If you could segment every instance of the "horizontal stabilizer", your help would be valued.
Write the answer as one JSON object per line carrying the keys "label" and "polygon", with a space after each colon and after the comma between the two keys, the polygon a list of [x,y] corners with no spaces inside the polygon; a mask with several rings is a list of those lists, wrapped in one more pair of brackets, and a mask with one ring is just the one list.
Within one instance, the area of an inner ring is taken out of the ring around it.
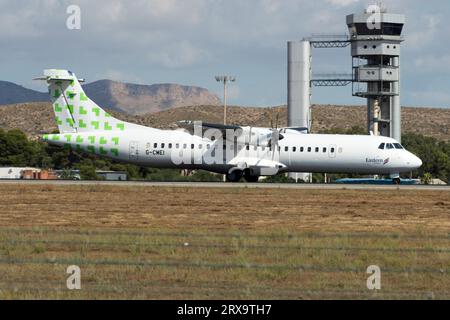
{"label": "horizontal stabilizer", "polygon": [[56,69],[46,69],[48,70],[44,70],[44,77],[39,77],[32,80],[41,80],[48,81],[53,80],[68,81],[72,81],[76,79],[80,82],[84,82],[84,79],[77,79],[74,73],[68,70]]}

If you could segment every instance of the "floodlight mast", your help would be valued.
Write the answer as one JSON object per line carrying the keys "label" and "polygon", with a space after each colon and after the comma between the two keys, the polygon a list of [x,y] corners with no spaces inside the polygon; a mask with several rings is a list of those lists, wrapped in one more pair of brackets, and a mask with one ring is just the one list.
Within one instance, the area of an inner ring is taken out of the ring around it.
{"label": "floodlight mast", "polygon": [[237,79],[233,76],[224,75],[222,76],[216,76],[215,78],[217,82],[219,82],[223,83],[224,89],[223,97],[224,107],[224,120],[223,122],[225,126],[227,123],[227,99],[228,83],[231,82],[235,82],[236,80]]}

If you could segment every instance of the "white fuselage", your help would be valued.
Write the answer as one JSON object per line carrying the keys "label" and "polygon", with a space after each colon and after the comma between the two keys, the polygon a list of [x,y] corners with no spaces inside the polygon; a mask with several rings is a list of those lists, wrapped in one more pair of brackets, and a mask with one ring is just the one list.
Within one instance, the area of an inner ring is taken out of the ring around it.
{"label": "white fuselage", "polygon": [[[248,145],[228,142],[223,148],[223,140],[213,140],[200,136],[193,135],[186,131],[170,130],[162,130],[139,126],[133,130],[125,131],[95,131],[95,139],[89,139],[93,134],[88,132],[70,134],[49,135],[46,140],[57,145],[69,145],[73,148],[91,152],[117,160],[157,168],[202,169],[219,173],[226,173],[233,168],[254,168],[258,175],[271,175],[280,172],[307,172],[373,174],[390,175],[413,171],[422,165],[421,160],[411,153],[402,148],[380,148],[381,144],[394,146],[399,143],[391,138],[375,136],[305,134],[291,129],[283,129],[282,137],[277,146],[271,147],[255,144]],[[278,172],[258,170],[262,168],[276,168]],[[263,128],[255,128],[254,130],[268,130]]]}

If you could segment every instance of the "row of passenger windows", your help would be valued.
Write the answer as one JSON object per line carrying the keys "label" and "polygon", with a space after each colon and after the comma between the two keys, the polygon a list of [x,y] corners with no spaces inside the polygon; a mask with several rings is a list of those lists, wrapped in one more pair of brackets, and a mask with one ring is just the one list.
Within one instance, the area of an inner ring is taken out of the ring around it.
{"label": "row of passenger windows", "polygon": [[[285,152],[289,152],[290,148],[294,152],[310,152],[308,153],[314,152],[318,153],[322,150],[323,153],[328,153],[328,147],[323,147],[322,149],[318,147],[312,148],[314,147],[291,147],[287,146],[283,148]],[[166,145],[165,143],[157,144],[159,143],[154,143],[153,148],[157,149],[159,144],[160,146],[161,150],[167,147],[169,149],[180,149],[182,146],[182,149],[187,149],[189,144],[181,144],[177,143],[175,144],[169,143]],[[263,147],[253,146],[254,151],[257,151],[259,147],[263,151],[265,151],[266,147]],[[190,146],[191,150],[196,148],[196,144],[191,144]],[[202,150],[205,145],[199,144],[198,149]],[[243,147],[242,145],[238,145],[238,151],[242,151]],[[335,153],[335,148],[333,147],[329,149],[331,153]],[[206,148],[207,150],[211,149],[211,145],[207,143]],[[229,145],[230,150],[234,150],[234,144]],[[246,145],[246,150],[250,151],[250,145]],[[277,151],[281,151],[281,147],[279,146]],[[226,150],[226,145],[223,145],[223,149]],[[267,147],[271,151],[272,151],[272,147]]]}
{"label": "row of passenger windows", "polygon": [[[298,147],[300,148],[295,147],[291,147],[292,152],[298,152],[296,151],[303,152],[308,152],[310,153],[314,151],[315,153],[319,153],[321,150],[323,153],[327,153],[328,152],[328,148],[326,147],[321,148],[319,147],[314,147],[316,148],[310,147],[306,147],[308,148],[302,147]],[[335,153],[335,148],[333,147],[329,149],[331,153]],[[285,149],[286,152],[288,152],[290,147],[286,146]]]}
{"label": "row of passenger windows", "polygon": [[389,150],[396,149],[403,150],[404,148],[401,144],[397,143],[381,143],[379,147],[379,149],[384,150]]}
{"label": "row of passenger windows", "polygon": [[[175,144],[169,143],[167,145],[168,150],[169,149],[174,149],[172,148],[180,149],[182,145],[183,150],[188,148],[188,144],[185,144],[181,145],[178,143]],[[161,142],[160,147],[162,149],[166,148],[166,144]],[[157,149],[159,144],[158,143],[154,143],[153,148],[156,149]],[[199,149],[203,149],[203,145],[199,143],[198,148]],[[191,149],[195,149],[195,144],[191,144],[190,147]],[[210,149],[212,145],[208,144],[206,146],[207,149]]]}

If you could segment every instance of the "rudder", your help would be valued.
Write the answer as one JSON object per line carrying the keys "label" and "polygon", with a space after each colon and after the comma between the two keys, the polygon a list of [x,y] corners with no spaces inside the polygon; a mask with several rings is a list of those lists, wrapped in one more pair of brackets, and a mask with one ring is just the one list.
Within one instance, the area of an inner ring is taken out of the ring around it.
{"label": "rudder", "polygon": [[47,81],[58,127],[61,133],[85,132],[98,131],[112,131],[117,130],[124,131],[126,127],[135,126],[135,125],[116,119],[96,104],[95,102],[88,98],[75,74],[68,70],[50,69],[44,71],[45,79]]}

